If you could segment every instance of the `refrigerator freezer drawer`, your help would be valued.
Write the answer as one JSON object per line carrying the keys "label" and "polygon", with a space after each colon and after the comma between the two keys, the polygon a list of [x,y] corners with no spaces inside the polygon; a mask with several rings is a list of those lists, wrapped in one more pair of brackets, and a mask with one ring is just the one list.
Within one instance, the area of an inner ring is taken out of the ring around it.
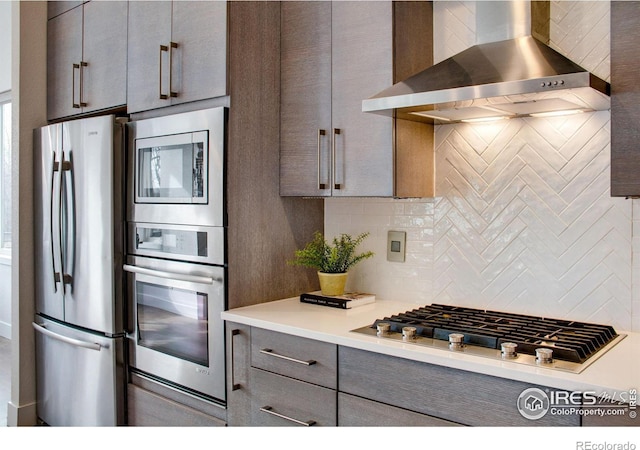
{"label": "refrigerator freezer drawer", "polygon": [[124,424],[124,394],[126,386],[124,366],[124,337],[109,338],[75,329],[44,318],[38,315],[33,325],[36,332],[37,406],[38,417],[50,426],[112,426]]}

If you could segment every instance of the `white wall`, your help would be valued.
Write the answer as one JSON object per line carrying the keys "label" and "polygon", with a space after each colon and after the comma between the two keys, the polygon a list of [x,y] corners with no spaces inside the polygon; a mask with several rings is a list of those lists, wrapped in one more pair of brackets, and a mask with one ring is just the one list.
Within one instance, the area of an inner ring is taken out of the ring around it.
{"label": "white wall", "polygon": [[6,0],[0,0],[0,93],[7,91],[11,89],[11,14],[11,2]]}
{"label": "white wall", "polygon": [[[362,245],[377,254],[354,269],[347,288],[374,292],[382,299],[406,300],[418,304],[443,303],[610,324],[620,330],[640,331],[640,294],[632,288],[633,275],[640,280],[640,265],[633,265],[633,227],[640,230],[640,217],[633,221],[632,201],[609,196],[610,112],[604,111],[568,117],[513,119],[497,125],[466,124],[438,125],[435,132],[437,197],[433,199],[405,200],[375,199],[329,199],[325,201],[325,234],[372,232],[372,236]],[[551,45],[603,79],[609,79],[609,2],[555,2],[551,6]],[[434,55],[436,62],[475,44],[475,2],[436,2],[434,8]],[[388,230],[407,231],[407,262],[397,263],[386,262],[386,235]],[[640,254],[640,241],[634,250]]]}
{"label": "white wall", "polygon": [[[11,1],[0,0],[0,93],[11,90]],[[10,258],[0,254],[0,336],[7,338],[11,338],[11,263]]]}
{"label": "white wall", "polygon": [[11,338],[11,270],[10,259],[0,256],[0,336],[9,339]]}

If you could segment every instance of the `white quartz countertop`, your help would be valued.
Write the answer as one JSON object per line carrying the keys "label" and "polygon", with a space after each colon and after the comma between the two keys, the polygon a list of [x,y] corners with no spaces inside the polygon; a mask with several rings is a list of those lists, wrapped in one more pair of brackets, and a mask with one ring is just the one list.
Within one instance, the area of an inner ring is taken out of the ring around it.
{"label": "white quartz countertop", "polygon": [[640,334],[616,330],[620,334],[628,335],[579,374],[466,354],[388,340],[351,332],[351,330],[372,324],[377,319],[411,310],[421,306],[412,303],[378,300],[374,303],[350,309],[341,309],[302,303],[297,297],[224,311],[221,316],[224,320],[307,338],[413,360],[561,389],[576,391],[595,391],[597,395],[606,394],[614,396],[633,388],[640,389]]}

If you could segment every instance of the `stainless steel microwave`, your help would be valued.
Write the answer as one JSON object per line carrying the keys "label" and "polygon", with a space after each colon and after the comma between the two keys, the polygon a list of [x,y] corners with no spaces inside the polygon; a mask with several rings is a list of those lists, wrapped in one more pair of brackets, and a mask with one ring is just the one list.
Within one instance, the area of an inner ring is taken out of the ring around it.
{"label": "stainless steel microwave", "polygon": [[142,223],[185,224],[196,226],[225,226],[224,203],[224,164],[226,133],[225,129],[227,109],[220,107],[129,122],[128,163],[127,189],[128,193],[127,212],[127,221]]}

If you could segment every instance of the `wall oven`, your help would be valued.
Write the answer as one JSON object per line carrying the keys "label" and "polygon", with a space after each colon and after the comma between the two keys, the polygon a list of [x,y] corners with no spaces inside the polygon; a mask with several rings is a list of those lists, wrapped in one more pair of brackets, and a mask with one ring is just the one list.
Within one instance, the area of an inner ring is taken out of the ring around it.
{"label": "wall oven", "polygon": [[226,307],[226,280],[224,174],[226,108],[214,108],[129,122],[127,182],[127,259],[124,268],[127,275],[129,366],[131,370],[161,382],[222,404],[226,404],[225,385],[224,325],[220,315]]}
{"label": "wall oven", "polygon": [[124,268],[128,273],[128,298],[133,309],[134,331],[130,341],[130,364],[133,368],[176,385],[205,395],[221,402],[225,402],[225,389],[224,326],[220,316],[225,304],[225,276],[223,267],[196,264],[135,256],[129,256]]}
{"label": "wall oven", "polygon": [[127,216],[129,221],[136,222],[186,224],[206,226],[225,226],[225,220],[223,200],[224,178],[224,159],[226,108],[221,107],[129,122],[128,162],[128,203]]}

